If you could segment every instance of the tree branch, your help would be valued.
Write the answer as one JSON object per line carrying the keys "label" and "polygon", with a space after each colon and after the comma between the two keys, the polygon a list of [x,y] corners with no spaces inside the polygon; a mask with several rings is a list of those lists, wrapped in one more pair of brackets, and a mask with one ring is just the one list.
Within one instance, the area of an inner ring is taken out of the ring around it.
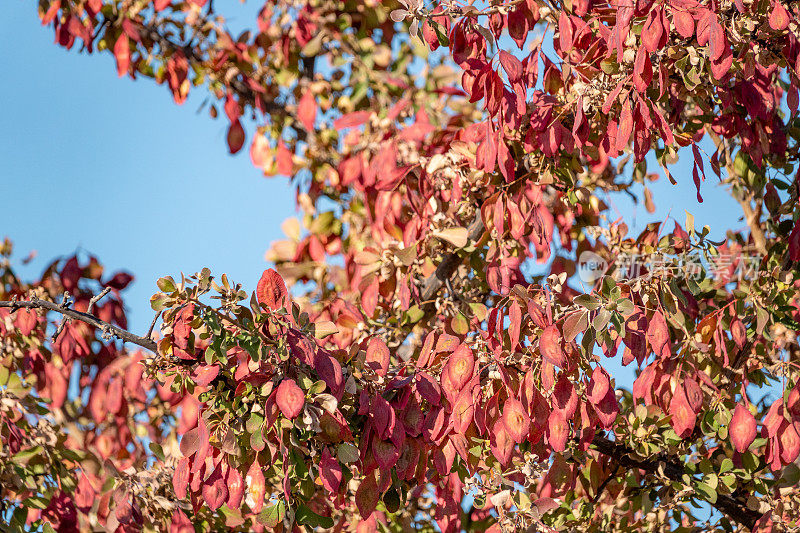
{"label": "tree branch", "polygon": [[[597,451],[615,459],[620,466],[627,468],[634,468],[642,470],[650,474],[662,472],[669,480],[683,483],[683,476],[688,473],[682,463],[676,459],[669,458],[641,459],[636,458],[633,451],[624,444],[610,440],[605,437],[597,435],[593,440],[592,444]],[[761,514],[748,508],[745,503],[728,495],[718,494],[716,503],[708,502],[708,503],[732,519],[752,530],[757,521],[761,518]]]}
{"label": "tree branch", "polygon": [[[463,259],[456,251],[447,255],[439,265],[434,273],[423,282],[420,298],[424,302],[432,299],[435,295],[444,285],[447,280],[453,275]],[[479,240],[485,229],[482,220],[480,211],[478,211],[473,222],[468,229],[468,238],[473,241]]]}
{"label": "tree branch", "polygon": [[112,324],[99,319],[93,315],[65,307],[48,301],[36,299],[31,300],[13,301],[0,301],[0,308],[10,308],[13,312],[21,308],[32,309],[42,309],[59,313],[71,319],[78,320],[86,323],[97,328],[106,333],[126,342],[130,342],[157,354],[157,343],[151,339],[139,336]]}

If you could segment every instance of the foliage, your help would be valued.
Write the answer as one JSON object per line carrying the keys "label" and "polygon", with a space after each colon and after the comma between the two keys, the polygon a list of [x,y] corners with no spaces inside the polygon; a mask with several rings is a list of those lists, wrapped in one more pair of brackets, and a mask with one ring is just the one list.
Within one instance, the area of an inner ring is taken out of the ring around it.
{"label": "foliage", "polygon": [[[787,529],[800,517],[800,393],[798,363],[800,226],[797,219],[799,5],[778,0],[685,0],[626,2],[511,0],[469,3],[444,1],[270,0],[262,7],[254,30],[231,36],[211,0],[39,0],[39,15],[62,47],[114,53],[119,76],[148,77],[165,84],[178,104],[206,86],[211,117],[224,110],[231,154],[249,144],[251,161],[268,176],[291,176],[302,216],[284,223],[287,239],[273,244],[267,255],[277,270],[267,269],[253,292],[207,269],[190,277],[160,279],[151,303],[161,320],[157,345],[147,336],[126,338],[146,350],[129,350],[118,340],[126,325],[120,293],[132,278],[124,273],[106,279],[96,258],[69,257],[55,262],[33,284],[18,280],[8,259],[1,265],[0,480],[4,515],[15,529],[238,530],[317,528],[376,530],[574,530],[586,531]],[[627,194],[654,211],[648,166],[658,162],[666,177],[679,157],[689,158],[699,202],[708,167],[741,205],[746,226],[713,243],[692,219],[651,224],[634,237],[606,205],[610,194]],[[587,251],[612,264],[584,291],[578,291],[578,258]],[[608,357],[639,368],[631,391],[618,387],[604,365]],[[619,257],[661,258],[633,274]],[[693,276],[675,274],[677,268],[700,258],[709,266]],[[742,275],[753,253],[755,275]],[[86,314],[61,319],[69,308]]]}

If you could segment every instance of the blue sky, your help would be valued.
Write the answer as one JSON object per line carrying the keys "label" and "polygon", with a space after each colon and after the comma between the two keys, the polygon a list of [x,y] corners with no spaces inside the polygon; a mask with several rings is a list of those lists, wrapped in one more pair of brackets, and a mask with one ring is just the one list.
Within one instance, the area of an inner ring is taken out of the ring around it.
{"label": "blue sky", "polygon": [[[96,255],[109,271],[125,268],[137,278],[126,294],[131,329],[143,334],[153,317],[148,298],[156,291],[155,280],[164,275],[195,272],[206,266],[252,289],[267,265],[263,256],[271,241],[281,238],[280,222],[294,214],[294,193],[285,178],[265,178],[251,163],[246,149],[236,157],[229,156],[225,140],[227,120],[212,120],[205,111],[197,113],[205,93],[200,90],[182,106],[175,105],[167,88],[146,80],[119,79],[110,53],[87,56],[53,45],[53,29],[40,27],[35,3],[11,0],[0,22],[0,45],[4,59],[5,82],[0,85],[0,101],[5,102],[0,118],[0,191],[3,201],[0,211],[0,237],[7,236],[14,240],[17,259],[36,249],[38,258],[21,270],[29,277],[38,276],[51,258],[81,249]],[[238,26],[246,10],[236,6]]]}
{"label": "blue sky", "polygon": [[[96,255],[110,272],[124,267],[137,277],[126,295],[131,329],[142,334],[152,318],[149,302],[158,276],[195,272],[208,265],[217,276],[225,273],[251,290],[267,265],[263,256],[271,241],[281,238],[280,222],[295,213],[293,191],[285,178],[265,178],[251,164],[246,150],[232,158],[225,144],[226,120],[212,120],[205,111],[197,113],[205,93],[200,89],[182,106],[175,105],[167,89],[148,80],[118,79],[111,54],[88,56],[54,46],[52,29],[40,26],[33,3],[11,0],[0,23],[0,49],[4,50],[6,82],[0,86],[0,99],[5,105],[0,117],[0,192],[4,201],[0,214],[0,234],[15,241],[18,259],[35,249],[39,257],[21,271],[29,277],[38,275],[51,258],[81,249]],[[613,200],[634,233],[647,223],[671,215],[684,223],[684,208],[694,213],[698,227],[709,223],[718,237],[728,228],[740,227],[740,210],[710,175],[702,190],[706,203],[697,205],[688,156],[671,170],[680,183],[676,187],[664,180],[651,184],[658,209],[652,216],[621,197]],[[224,8],[234,29],[247,28],[259,6],[252,2],[243,6],[229,1]]]}

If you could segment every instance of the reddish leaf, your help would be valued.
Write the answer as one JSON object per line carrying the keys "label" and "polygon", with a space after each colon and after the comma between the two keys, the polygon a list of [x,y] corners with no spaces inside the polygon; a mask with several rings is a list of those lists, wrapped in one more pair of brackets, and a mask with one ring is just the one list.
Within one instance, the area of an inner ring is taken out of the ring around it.
{"label": "reddish leaf", "polygon": [[243,146],[245,141],[245,133],[240,121],[238,119],[231,123],[228,130],[227,141],[230,153],[234,154],[239,152]]}
{"label": "reddish leaf", "polygon": [[788,464],[794,462],[800,454],[800,436],[794,424],[787,421],[784,421],[780,437],[781,458],[785,464]]}
{"label": "reddish leaf", "polygon": [[647,50],[644,46],[640,46],[635,57],[633,77],[634,85],[638,92],[643,93],[648,89],[653,77],[653,73],[652,64]]}
{"label": "reddish leaf", "polygon": [[366,366],[372,369],[379,375],[384,376],[387,374],[390,362],[390,353],[386,344],[379,337],[372,337],[369,342],[366,353]]}
{"label": "reddish leaf", "polygon": [[451,417],[454,431],[459,434],[466,434],[474,418],[474,405],[471,391],[466,389],[461,391],[453,405],[453,411]]}
{"label": "reddish leaf", "polygon": [[509,333],[511,341],[511,351],[515,350],[519,343],[521,331],[522,311],[520,306],[515,300],[511,305],[509,311],[509,316],[510,320],[509,327]]}
{"label": "reddish leaf", "polygon": [[709,27],[709,55],[712,60],[718,60],[723,54],[727,46],[727,41],[724,29],[715,16],[711,21]]}
{"label": "reddish leaf", "polygon": [[224,105],[224,110],[230,122],[234,122],[240,117],[242,113],[241,108],[232,93],[228,93]]}
{"label": "reddish leaf", "polygon": [[261,465],[256,458],[251,465],[245,477],[245,483],[247,488],[247,492],[245,502],[253,513],[256,514],[260,512],[263,506],[266,492],[266,485]]}
{"label": "reddish leaf", "polygon": [[514,440],[510,435],[504,422],[500,419],[494,426],[491,432],[490,439],[490,447],[493,455],[502,465],[506,466],[510,461],[515,445]]}
{"label": "reddish leaf", "polygon": [[298,119],[305,129],[310,132],[314,130],[314,123],[316,118],[317,108],[316,102],[313,95],[310,90],[306,90],[304,94],[298,103],[297,116]]}
{"label": "reddish leaf", "polygon": [[472,351],[468,345],[462,343],[456,349],[450,357],[445,369],[456,391],[461,389],[473,376],[474,364],[475,360]]}
{"label": "reddish leaf", "polygon": [[694,36],[695,26],[694,18],[692,16],[688,11],[680,10],[673,10],[673,21],[675,24],[677,32],[685,39],[689,39]]}
{"label": "reddish leaf", "polygon": [[85,513],[90,510],[95,500],[97,494],[88,478],[84,472],[81,472],[79,480],[76,488],[74,500],[75,505],[80,511]]}
{"label": "reddish leaf", "polygon": [[441,396],[441,390],[437,381],[429,374],[425,372],[417,373],[416,380],[417,378],[417,389],[421,397],[431,404],[437,406],[440,404]]}
{"label": "reddish leaf", "polygon": [[687,400],[691,408],[695,413],[699,413],[702,409],[703,403],[703,393],[698,383],[694,379],[688,378],[683,383],[684,390],[686,394]]}
{"label": "reddish leaf", "polygon": [[277,173],[286,176],[292,176],[294,167],[293,162],[293,157],[292,153],[288,148],[282,139],[278,141],[276,157],[277,167]]}
{"label": "reddish leaf", "polygon": [[117,39],[114,45],[114,55],[116,60],[118,76],[121,77],[127,74],[130,66],[130,51],[129,40],[127,36],[122,33]]}
{"label": "reddish leaf", "polygon": [[228,497],[228,492],[226,483],[218,466],[205,481],[201,491],[203,499],[208,507],[213,511],[219,509]]}
{"label": "reddish leaf", "polygon": [[633,115],[630,101],[626,100],[622,107],[619,124],[618,126],[616,140],[616,150],[621,151],[627,146],[633,129]]}
{"label": "reddish leaf", "polygon": [[323,451],[319,467],[320,476],[324,488],[333,495],[338,492],[343,476],[341,465],[330,453],[327,446]]}
{"label": "reddish leaf", "polygon": [[373,422],[373,426],[377,435],[381,439],[386,439],[393,433],[396,422],[396,415],[393,408],[390,405],[382,396],[375,396],[372,401],[370,411]]}
{"label": "reddish leaf", "polygon": [[523,73],[523,69],[522,62],[515,56],[503,50],[500,50],[499,55],[501,65],[506,72],[511,83],[515,82],[521,78]]}
{"label": "reddish leaf", "polygon": [[199,435],[199,429],[195,427],[184,434],[181,438],[179,446],[181,452],[185,457],[189,457],[196,453],[200,446]]}
{"label": "reddish leaf", "polygon": [[554,409],[562,411],[566,419],[571,419],[577,409],[578,399],[575,389],[571,381],[567,378],[566,374],[562,373],[554,388],[552,399]]}
{"label": "reddish leaf", "polygon": [[548,421],[548,441],[550,445],[555,452],[561,452],[565,450],[570,431],[569,423],[560,410],[555,410],[550,413]]}
{"label": "reddish leaf", "polygon": [[543,329],[540,341],[540,351],[545,360],[552,364],[564,368],[566,365],[566,359],[560,345],[561,336],[556,324],[552,324]]}
{"label": "reddish leaf", "polygon": [[696,419],[696,414],[692,409],[688,402],[683,386],[677,386],[669,406],[669,414],[672,416],[671,423],[676,433],[681,437],[687,437],[695,427]]}
{"label": "reddish leaf", "polygon": [[250,154],[251,160],[254,166],[260,169],[264,169],[271,157],[271,150],[269,142],[264,134],[256,134],[253,139],[250,150]]}
{"label": "reddish leaf", "polygon": [[652,349],[658,357],[667,357],[671,354],[670,347],[670,340],[669,331],[666,320],[660,311],[656,311],[650,321],[648,327],[646,337]]}
{"label": "reddish leaf", "polygon": [[220,369],[218,365],[201,365],[196,367],[192,373],[192,378],[198,386],[207,386],[216,378],[219,373]]}
{"label": "reddish leaf", "polygon": [[373,317],[377,308],[379,293],[379,286],[378,279],[374,278],[372,282],[366,287],[361,296],[361,302],[365,315],[369,318]]}
{"label": "reddish leaf", "polygon": [[256,292],[257,300],[261,303],[265,303],[271,310],[276,310],[286,306],[289,298],[287,289],[282,277],[273,269],[267,269],[262,275],[258,283]]}
{"label": "reddish leaf", "polygon": [[790,17],[788,12],[781,2],[778,0],[773,0],[773,8],[769,17],[769,27],[776,31],[782,31],[788,28],[790,21]]}
{"label": "reddish leaf", "polygon": [[373,473],[368,473],[361,482],[355,494],[355,501],[362,519],[367,519],[374,512],[380,497],[377,484]]}
{"label": "reddish leaf", "polygon": [[503,406],[503,412],[502,419],[508,433],[516,443],[521,443],[528,436],[530,429],[530,418],[526,412],[522,403],[514,398],[508,398]]}
{"label": "reddish leaf", "polygon": [[649,14],[647,19],[642,29],[641,36],[642,44],[644,45],[648,52],[654,52],[658,49],[664,30],[661,24],[661,9],[652,9]]}
{"label": "reddish leaf", "polygon": [[567,53],[571,51],[573,47],[574,35],[574,29],[570,18],[566,10],[560,10],[558,23],[559,41],[559,47],[561,51]]}
{"label": "reddish leaf", "polygon": [[606,429],[610,429],[613,425],[619,413],[619,404],[616,397],[614,389],[609,387],[604,397],[598,402],[594,404],[595,412],[602,425]]}
{"label": "reddish leaf", "polygon": [[752,443],[756,436],[757,428],[756,420],[748,408],[741,404],[737,404],[732,418],[730,423],[728,432],[732,443],[735,449],[740,453],[744,453]]}
{"label": "reddish leaf", "polygon": [[294,419],[302,412],[305,401],[305,395],[300,387],[299,388],[293,379],[284,379],[279,385],[276,392],[276,402],[283,415],[290,419]]}
{"label": "reddish leaf", "polygon": [[23,336],[27,336],[31,334],[35,327],[38,321],[38,317],[36,311],[29,309],[19,309],[16,314],[14,324],[18,331]]}
{"label": "reddish leaf", "polygon": [[241,506],[244,495],[244,481],[237,468],[231,467],[227,468],[226,480],[228,495],[226,504],[231,509],[238,510]]}
{"label": "reddish leaf", "polygon": [[380,469],[384,471],[389,471],[396,463],[400,455],[399,449],[390,441],[376,440],[375,439],[372,444],[372,450],[373,456]]}
{"label": "reddish leaf", "polygon": [[178,499],[184,499],[186,498],[189,481],[189,457],[185,457],[178,462],[178,463],[173,474],[172,480],[175,493]]}
{"label": "reddish leaf", "polygon": [[172,514],[170,524],[169,533],[194,533],[195,531],[194,527],[189,519],[181,509],[176,508]]}
{"label": "reddish leaf", "polygon": [[598,404],[606,395],[610,387],[610,383],[608,374],[601,366],[597,365],[594,369],[587,390],[587,395],[590,401],[594,404]]}

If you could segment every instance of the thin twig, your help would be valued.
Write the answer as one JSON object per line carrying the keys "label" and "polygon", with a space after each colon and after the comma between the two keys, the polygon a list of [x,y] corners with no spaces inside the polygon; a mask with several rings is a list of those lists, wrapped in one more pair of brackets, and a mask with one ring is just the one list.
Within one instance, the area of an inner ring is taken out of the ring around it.
{"label": "thin twig", "polygon": [[615,460],[615,464],[614,468],[607,478],[604,480],[598,488],[596,493],[592,500],[592,504],[596,504],[606,487],[609,483],[616,475],[620,467],[619,462],[618,464]]}
{"label": "thin twig", "polygon": [[132,343],[157,354],[157,343],[151,339],[138,336],[128,331],[104,321],[90,314],[82,312],[47,301],[34,298],[30,300],[14,301],[0,301],[0,308],[11,308],[12,312],[17,309],[23,308],[30,309],[42,309],[59,313],[70,319],[79,320],[97,328],[106,333],[123,341]]}
{"label": "thin twig", "polygon": [[[65,316],[61,321],[59,325],[54,333],[51,338],[52,342],[56,342],[57,339],[63,331],[67,322],[68,318]],[[66,310],[72,302],[71,298],[68,292],[65,292],[63,296],[62,302],[59,307]]]}
{"label": "thin twig", "polygon": [[147,333],[145,337],[147,338],[151,338],[151,336],[158,319],[161,315],[162,311],[160,310],[159,310],[154,317],[150,325]]}
{"label": "thin twig", "polygon": [[111,291],[111,287],[106,287],[102,292],[96,295],[91,298],[86,312],[91,315],[92,311],[95,304]]}
{"label": "thin twig", "polygon": [[[445,281],[451,278],[461,263],[463,259],[456,251],[447,255],[438,266],[435,272],[424,281],[420,293],[420,299],[423,301],[431,300],[440,289],[445,285]],[[485,228],[481,216],[480,210],[478,210],[474,220],[468,230],[468,237],[470,241],[478,241],[483,233]]]}

